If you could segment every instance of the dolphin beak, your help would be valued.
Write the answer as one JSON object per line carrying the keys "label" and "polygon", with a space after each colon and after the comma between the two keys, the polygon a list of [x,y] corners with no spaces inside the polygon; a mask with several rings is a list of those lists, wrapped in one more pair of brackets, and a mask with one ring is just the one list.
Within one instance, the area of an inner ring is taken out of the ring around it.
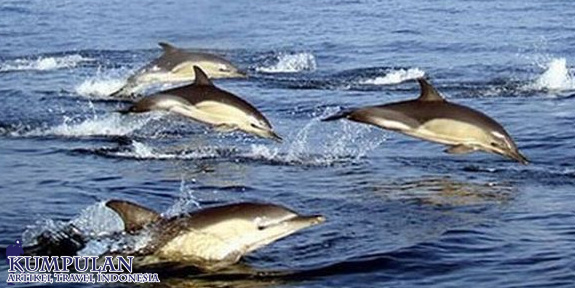
{"label": "dolphin beak", "polygon": [[269,133],[268,134],[266,138],[272,139],[273,140],[279,143],[282,143],[283,139],[283,138],[273,131],[271,130],[267,132]]}
{"label": "dolphin beak", "polygon": [[529,164],[529,160],[517,150],[518,151],[514,151],[508,154],[507,156],[519,162],[524,165],[525,165]]}
{"label": "dolphin beak", "polygon": [[299,216],[293,219],[288,220],[291,222],[303,223],[307,226],[311,226],[315,225],[320,224],[326,221],[325,217],[321,215],[313,215],[309,216]]}
{"label": "dolphin beak", "polygon": [[240,70],[236,70],[235,74],[234,75],[235,77],[240,78],[248,78],[248,75],[246,71]]}

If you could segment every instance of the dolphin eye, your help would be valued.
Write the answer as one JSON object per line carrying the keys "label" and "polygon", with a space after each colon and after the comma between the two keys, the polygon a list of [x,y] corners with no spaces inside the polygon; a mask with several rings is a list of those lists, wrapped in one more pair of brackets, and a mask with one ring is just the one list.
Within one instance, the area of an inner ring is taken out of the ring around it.
{"label": "dolphin eye", "polygon": [[499,146],[496,142],[492,142],[489,144],[493,147],[498,147]]}
{"label": "dolphin eye", "polygon": [[219,70],[221,72],[231,72],[229,71],[231,70],[226,67],[220,67]]}
{"label": "dolphin eye", "polygon": [[249,125],[253,128],[259,129],[260,128],[256,125],[252,123]]}

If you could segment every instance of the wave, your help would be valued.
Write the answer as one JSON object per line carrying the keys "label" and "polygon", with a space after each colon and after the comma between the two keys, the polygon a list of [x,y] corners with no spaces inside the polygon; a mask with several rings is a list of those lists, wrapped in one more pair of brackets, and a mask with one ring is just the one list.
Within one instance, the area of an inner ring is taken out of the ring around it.
{"label": "wave", "polygon": [[21,58],[13,60],[9,60],[2,63],[0,63],[0,72],[25,71],[45,71],[61,69],[68,68],[73,68],[84,62],[94,61],[94,59],[85,57],[76,53],[71,55],[47,57],[41,56],[35,59]]}
{"label": "wave", "polygon": [[570,90],[575,90],[575,80],[572,71],[569,70],[567,66],[567,62],[565,58],[555,58],[550,60],[547,64],[546,69],[533,83],[529,84],[526,88],[530,89],[541,90],[561,91]]}
{"label": "wave", "polygon": [[[47,135],[73,137],[98,136],[125,136],[141,128],[152,119],[148,117],[142,118],[123,117],[122,115],[115,113],[106,115],[103,117],[94,116],[94,118],[84,120],[77,123],[70,118],[66,118],[63,124],[47,129],[49,130],[40,131],[40,136]],[[158,119],[161,115],[157,114]]]}
{"label": "wave", "polygon": [[131,159],[146,160],[170,160],[174,159],[185,160],[191,160],[210,159],[226,157],[237,152],[234,148],[227,149],[213,146],[209,146],[192,149],[186,149],[178,151],[163,151],[142,142],[133,140],[127,145],[122,145],[115,147],[98,148],[93,150],[77,150],[77,152],[84,152],[93,153],[109,157],[127,158]]}
{"label": "wave", "polygon": [[272,63],[266,63],[262,66],[255,67],[255,70],[259,72],[270,73],[294,73],[304,71],[313,71],[317,68],[317,64],[314,55],[310,53],[304,52],[299,53],[281,53],[275,56],[273,60],[266,61]]}
{"label": "wave", "polygon": [[93,115],[92,118],[76,118],[65,116],[62,124],[50,127],[43,126],[34,128],[27,125],[14,125],[10,127],[4,127],[0,129],[3,134],[15,137],[44,137],[48,136],[69,137],[115,136],[124,136],[132,134],[135,131],[140,129],[152,120],[156,120],[162,117],[162,113],[152,113],[143,117],[126,117],[118,113],[113,113],[102,115]]}
{"label": "wave", "polygon": [[398,84],[406,81],[415,79],[420,78],[425,76],[425,72],[419,68],[410,68],[408,69],[403,69],[391,70],[387,72],[384,76],[379,76],[375,78],[368,79],[360,81],[360,84],[379,85],[387,85]]}

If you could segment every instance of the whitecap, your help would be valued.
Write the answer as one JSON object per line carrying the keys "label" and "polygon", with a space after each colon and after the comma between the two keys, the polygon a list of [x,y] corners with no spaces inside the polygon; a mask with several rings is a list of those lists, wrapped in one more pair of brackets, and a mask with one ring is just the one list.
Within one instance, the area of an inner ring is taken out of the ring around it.
{"label": "whitecap", "polygon": [[554,58],[549,61],[547,65],[546,70],[531,84],[526,88],[538,90],[552,90],[556,91],[571,90],[575,90],[575,82],[574,77],[572,73],[567,66],[567,62],[565,58]]}
{"label": "whitecap", "polygon": [[71,55],[48,57],[43,57],[41,56],[35,59],[21,58],[13,60],[9,60],[2,63],[0,63],[0,72],[21,71],[45,71],[68,68],[73,68],[82,62],[95,61],[91,58],[84,57],[78,54],[73,54]]}
{"label": "whitecap", "polygon": [[21,133],[19,136],[53,136],[76,137],[103,136],[123,136],[128,135],[146,125],[149,121],[161,118],[162,113],[152,113],[143,117],[125,117],[118,113],[112,113],[104,115],[95,115],[91,118],[78,120],[74,118],[65,117],[63,123],[56,126],[45,128],[39,128]]}
{"label": "whitecap", "polygon": [[117,91],[125,84],[125,80],[123,76],[121,76],[121,71],[112,70],[104,73],[99,68],[95,76],[85,79],[79,84],[74,88],[75,92],[81,96],[87,97],[91,97],[104,98]]}
{"label": "whitecap", "polygon": [[313,71],[317,68],[317,64],[314,55],[310,53],[304,52],[299,53],[282,53],[278,54],[271,65],[265,65],[256,67],[256,71],[260,72],[269,73],[294,73],[302,71]]}
{"label": "whitecap", "polygon": [[425,71],[419,68],[410,68],[408,69],[398,69],[389,71],[384,75],[373,78],[360,81],[360,84],[379,85],[387,85],[398,84],[410,80],[420,78],[425,76]]}

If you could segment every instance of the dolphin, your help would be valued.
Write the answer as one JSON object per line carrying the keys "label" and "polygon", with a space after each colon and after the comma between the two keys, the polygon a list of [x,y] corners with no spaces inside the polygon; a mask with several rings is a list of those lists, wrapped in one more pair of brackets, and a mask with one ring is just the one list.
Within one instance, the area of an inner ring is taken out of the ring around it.
{"label": "dolphin", "polygon": [[399,132],[417,138],[446,145],[449,147],[444,151],[451,154],[464,154],[479,150],[497,154],[510,158],[524,164],[528,164],[528,159],[520,153],[514,141],[501,125],[491,118],[483,113],[465,106],[446,101],[433,86],[421,77],[418,81],[421,89],[421,93],[418,99],[346,110],[321,120],[330,121],[344,118],[354,121],[373,125],[381,128]]}
{"label": "dolphin", "polygon": [[162,261],[194,263],[196,267],[200,267],[207,270],[216,270],[229,266],[238,262],[242,256],[296,232],[304,228],[324,222],[324,217],[319,215],[303,216],[287,208],[272,204],[250,203],[241,203],[203,209],[187,215],[170,218],[164,218],[154,211],[130,202],[118,200],[110,200],[105,205],[115,211],[123,220],[126,232],[133,233],[145,229],[151,236],[151,240],[146,247],[138,250],[135,254],[146,255],[154,262]]}
{"label": "dolphin", "polygon": [[248,77],[229,61],[219,56],[202,52],[191,52],[175,47],[171,44],[160,42],[159,45],[163,50],[163,54],[158,58],[154,60],[140,69],[133,75],[129,77],[126,84],[121,88],[109,96],[114,97],[134,97],[136,92],[151,84],[186,82],[194,80],[195,76],[193,66],[198,66],[207,72],[210,78],[244,78]]}
{"label": "dolphin", "polygon": [[270,123],[262,113],[249,103],[242,99],[234,95],[215,86],[203,71],[198,66],[194,66],[195,80],[192,84],[164,91],[142,98],[126,110],[119,112],[124,113],[140,113],[155,110],[159,110],[170,111],[190,118],[203,123],[215,126],[217,130],[224,132],[232,131],[238,129],[251,134],[281,142],[282,138],[274,132]]}
{"label": "dolphin", "polygon": [[[166,218],[151,209],[124,200],[109,200],[104,205],[117,213],[124,223],[124,233],[136,236],[142,235],[149,239],[142,247],[117,251],[108,251],[106,255],[134,256],[136,268],[167,266],[176,264],[192,266],[204,271],[216,271],[230,266],[238,262],[242,256],[305,228],[322,223],[326,220],[322,215],[303,216],[281,205],[249,202],[230,204],[206,208],[187,214]],[[72,225],[50,235],[42,234],[37,239],[38,244],[32,247],[24,247],[26,255],[74,255],[85,246],[90,239],[77,228]]]}

